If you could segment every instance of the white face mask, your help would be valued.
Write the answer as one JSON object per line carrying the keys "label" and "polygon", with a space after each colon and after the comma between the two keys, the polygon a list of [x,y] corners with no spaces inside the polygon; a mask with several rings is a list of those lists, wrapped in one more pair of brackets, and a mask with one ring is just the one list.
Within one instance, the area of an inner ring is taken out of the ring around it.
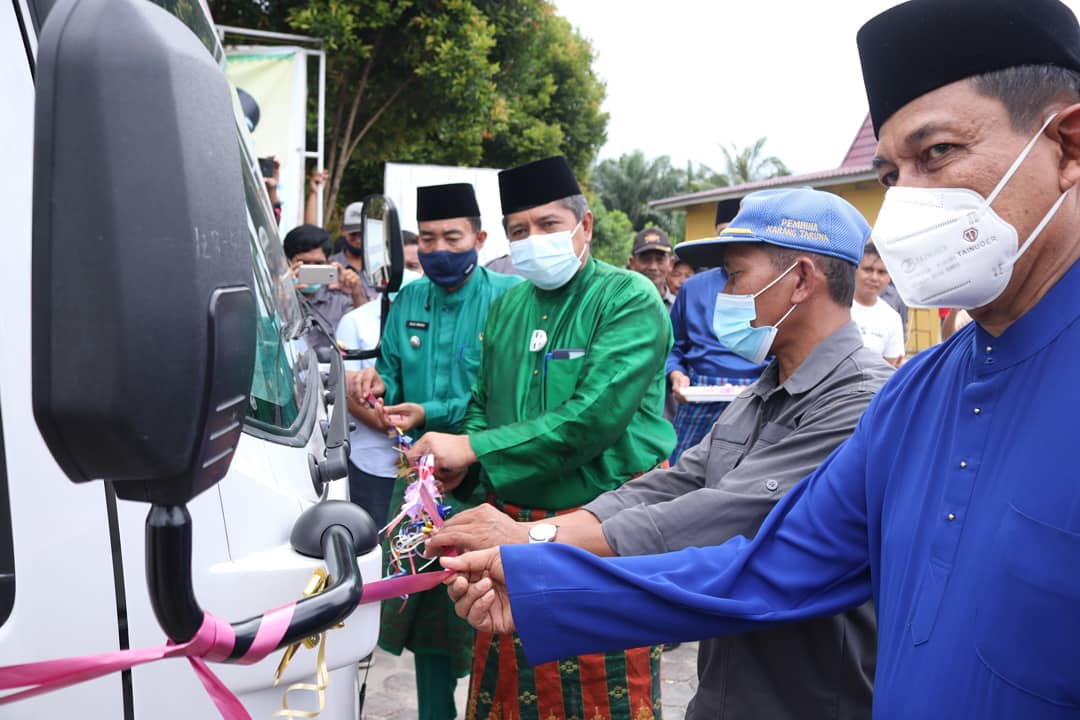
{"label": "white face mask", "polygon": [[586,245],[579,254],[574,251],[572,237],[582,225],[580,221],[572,231],[562,231],[548,234],[532,235],[524,239],[510,242],[510,251],[512,263],[518,272],[540,289],[551,290],[564,286],[577,272],[588,246]]}
{"label": "white face mask", "polygon": [[893,187],[888,189],[873,232],[873,239],[896,287],[906,304],[913,307],[944,307],[971,309],[985,306],[997,298],[1009,283],[1014,265],[1055,215],[1068,193],[1063,193],[1018,250],[1018,231],[991,208],[993,202],[1012,177],[1055,116],[1051,115],[1002,178],[987,199],[967,188],[933,188]]}

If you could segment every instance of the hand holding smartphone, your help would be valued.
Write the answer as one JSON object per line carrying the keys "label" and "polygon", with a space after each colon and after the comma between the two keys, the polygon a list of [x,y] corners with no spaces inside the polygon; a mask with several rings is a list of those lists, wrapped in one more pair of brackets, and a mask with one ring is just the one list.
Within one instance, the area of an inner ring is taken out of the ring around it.
{"label": "hand holding smartphone", "polygon": [[339,282],[339,271],[337,267],[333,265],[319,265],[305,264],[296,269],[296,280],[297,284],[308,285],[330,285]]}

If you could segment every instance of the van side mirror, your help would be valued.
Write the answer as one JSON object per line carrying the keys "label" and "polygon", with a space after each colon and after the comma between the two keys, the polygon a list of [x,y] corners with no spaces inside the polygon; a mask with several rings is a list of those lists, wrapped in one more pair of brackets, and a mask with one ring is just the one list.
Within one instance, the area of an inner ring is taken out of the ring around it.
{"label": "van side mirror", "polygon": [[385,292],[394,292],[399,289],[404,265],[404,258],[399,216],[393,202],[387,196],[375,194],[365,197],[362,202],[363,227],[364,269],[373,286]]}
{"label": "van side mirror", "polygon": [[225,475],[241,431],[254,366],[255,322],[251,252],[238,136],[229,87],[221,70],[196,36],[168,12],[145,0],[59,0],[43,25],[37,60],[35,121],[32,298],[33,405],[36,421],[54,457],[72,481],[111,480],[121,498],[173,505],[185,503]]}

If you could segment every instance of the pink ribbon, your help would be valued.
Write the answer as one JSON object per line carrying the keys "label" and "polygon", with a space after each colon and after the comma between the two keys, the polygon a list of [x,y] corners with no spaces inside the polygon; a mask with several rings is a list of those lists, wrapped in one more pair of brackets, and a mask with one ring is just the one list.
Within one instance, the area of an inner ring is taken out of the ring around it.
{"label": "pink ribbon", "polygon": [[[175,657],[186,657],[197,676],[224,720],[250,720],[250,716],[237,698],[208,667],[207,662],[220,662],[228,658],[235,646],[235,634],[230,624],[206,612],[201,626],[192,639],[184,643],[151,648],[128,650],[0,667],[0,690],[24,689],[0,697],[0,705],[5,705],[144,664]],[[365,584],[359,604],[367,604],[431,589],[451,575],[452,571],[442,570],[412,575],[388,578]],[[293,615],[295,602],[264,613],[252,645],[236,663],[252,664],[261,660],[274,651],[284,636]]]}
{"label": "pink ribbon", "polygon": [[375,602],[390,598],[413,594],[431,589],[453,574],[449,569],[440,571],[426,572],[382,579],[364,586],[360,604]]}
{"label": "pink ribbon", "polygon": [[[208,667],[207,663],[227,660],[235,645],[235,634],[230,624],[205,611],[203,622],[193,638],[184,643],[144,649],[124,650],[85,656],[0,667],[0,690],[24,689],[0,697],[1,706],[141,665],[172,657],[186,657],[224,720],[250,720],[250,716],[237,698]],[[381,579],[364,585],[359,604],[366,604],[432,589],[453,574],[450,569]],[[234,662],[247,665],[260,661],[276,649],[291,622],[296,602],[263,613],[254,641],[245,654]],[[434,497],[438,495],[434,484],[431,455],[421,458],[418,468],[420,477],[412,503],[418,515],[421,509],[427,513],[436,528],[441,527],[442,520]]]}
{"label": "pink ribbon", "polygon": [[[206,661],[222,661],[230,655],[235,643],[235,635],[229,623],[205,612],[203,623],[192,639],[184,643],[144,649],[124,650],[79,657],[14,665],[0,668],[0,690],[26,689],[0,697],[0,706],[152,662],[173,657],[186,657],[201,683],[225,720],[250,720],[250,716],[237,698],[207,666]],[[274,650],[282,639],[292,617],[295,602],[268,612],[264,615],[252,645],[238,662],[248,664],[261,660]]]}

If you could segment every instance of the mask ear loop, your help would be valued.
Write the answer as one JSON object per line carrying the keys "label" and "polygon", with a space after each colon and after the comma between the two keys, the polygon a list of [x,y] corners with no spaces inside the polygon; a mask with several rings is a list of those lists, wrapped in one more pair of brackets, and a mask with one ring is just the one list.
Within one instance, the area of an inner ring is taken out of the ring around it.
{"label": "mask ear loop", "polygon": [[798,260],[777,277],[756,293],[752,294],[751,297],[755,299],[772,287],[795,268],[798,264]]}
{"label": "mask ear loop", "polygon": [[1020,166],[1027,157],[1048,126],[1056,118],[1057,113],[1052,113],[1045,121],[1039,130],[1016,159],[987,199],[986,206],[989,207],[1011,179]]}
{"label": "mask ear loop", "polygon": [[1012,258],[1004,263],[1005,266],[1012,266],[1027,250],[1057,213],[1060,207],[1075,185],[1060,195],[1058,199]]}

